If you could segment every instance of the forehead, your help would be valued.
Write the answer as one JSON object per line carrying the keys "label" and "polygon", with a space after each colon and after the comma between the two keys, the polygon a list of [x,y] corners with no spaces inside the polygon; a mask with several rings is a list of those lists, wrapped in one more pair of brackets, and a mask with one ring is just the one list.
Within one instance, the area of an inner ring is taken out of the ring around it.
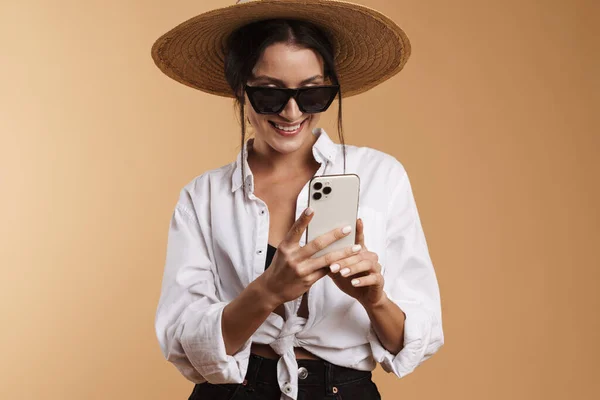
{"label": "forehead", "polygon": [[300,47],[287,43],[276,43],[267,47],[257,62],[252,72],[254,77],[267,76],[281,81],[289,87],[295,87],[307,79],[324,73],[324,67],[322,58],[315,50]]}

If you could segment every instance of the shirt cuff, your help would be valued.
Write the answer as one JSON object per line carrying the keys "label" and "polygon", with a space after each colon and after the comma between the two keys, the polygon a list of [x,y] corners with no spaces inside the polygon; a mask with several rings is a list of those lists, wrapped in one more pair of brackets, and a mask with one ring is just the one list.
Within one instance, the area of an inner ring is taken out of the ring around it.
{"label": "shirt cuff", "polygon": [[198,315],[196,323],[185,322],[181,338],[181,344],[191,364],[208,382],[213,384],[242,383],[247,371],[252,341],[251,337],[247,340],[239,351],[233,355],[227,355],[222,330],[222,319],[223,311],[227,303],[220,302],[203,309]]}
{"label": "shirt cuff", "polygon": [[397,376],[401,378],[409,374],[424,361],[431,357],[443,344],[444,339],[441,327],[434,314],[423,309],[423,307],[413,303],[399,301],[395,302],[406,315],[404,327],[404,346],[401,351],[394,355],[384,348],[376,334],[372,326],[369,331],[368,338],[375,361],[381,364],[382,368],[388,373],[392,372]]}

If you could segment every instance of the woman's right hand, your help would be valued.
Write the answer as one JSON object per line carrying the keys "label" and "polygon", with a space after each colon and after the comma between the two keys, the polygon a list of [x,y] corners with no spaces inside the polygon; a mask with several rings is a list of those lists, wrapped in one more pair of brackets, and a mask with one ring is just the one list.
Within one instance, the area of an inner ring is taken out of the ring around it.
{"label": "woman's right hand", "polygon": [[353,228],[349,226],[330,231],[316,238],[302,247],[298,244],[313,215],[313,210],[308,207],[294,224],[278,247],[272,262],[269,267],[261,276],[264,288],[275,304],[271,304],[275,307],[282,303],[296,299],[305,293],[318,280],[328,274],[330,265],[359,251],[362,246],[356,245],[343,249],[337,250],[316,258],[311,258],[314,254],[338,240],[348,235]]}

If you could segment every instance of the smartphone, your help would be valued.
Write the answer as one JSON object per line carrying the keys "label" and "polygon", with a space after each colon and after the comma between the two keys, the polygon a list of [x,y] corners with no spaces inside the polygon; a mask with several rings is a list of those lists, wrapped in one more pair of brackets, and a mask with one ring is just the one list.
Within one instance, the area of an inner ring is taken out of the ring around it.
{"label": "smartphone", "polygon": [[309,197],[308,206],[314,210],[314,215],[306,230],[306,244],[317,237],[334,229],[350,225],[353,231],[344,238],[338,240],[315,254],[313,258],[319,257],[332,251],[351,246],[355,244],[355,234],[358,209],[360,182],[359,176],[355,174],[345,174],[341,175],[329,175],[313,177],[309,184]]}

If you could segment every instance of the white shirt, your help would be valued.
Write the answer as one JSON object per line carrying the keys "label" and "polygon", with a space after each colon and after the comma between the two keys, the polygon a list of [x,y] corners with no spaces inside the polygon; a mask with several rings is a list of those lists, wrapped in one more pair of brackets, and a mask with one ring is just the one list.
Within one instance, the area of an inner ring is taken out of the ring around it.
{"label": "white shirt", "polygon": [[[309,319],[297,316],[302,297],[285,303],[286,319],[273,312],[235,355],[226,355],[220,322],[224,307],[241,293],[246,286],[264,272],[269,232],[269,211],[266,204],[253,194],[254,179],[247,162],[247,145],[239,154],[236,161],[198,176],[182,189],[171,220],[162,288],[155,321],[156,333],[164,356],[189,380],[195,383],[240,383],[245,379],[252,342],[268,344],[281,356],[278,362],[278,380],[283,400],[296,399],[298,386],[297,365],[293,347],[302,347],[319,357],[336,365],[367,371],[374,370],[377,361],[385,370],[403,378],[436,352],[444,344],[439,289],[407,173],[399,161],[389,155],[371,148],[347,145],[346,173],[354,173],[360,176],[360,194],[358,216],[364,220],[365,246],[378,255],[385,281],[384,291],[406,314],[403,349],[396,355],[386,350],[376,336],[363,306],[338,288],[328,275],[317,281],[310,289],[308,299]],[[342,146],[333,142],[323,129],[314,129],[318,138],[312,149],[314,158],[322,165],[315,175],[343,173]],[[308,181],[296,200],[296,219],[308,204]],[[241,165],[245,162],[247,196],[242,189]],[[306,244],[304,236],[299,245]]]}

